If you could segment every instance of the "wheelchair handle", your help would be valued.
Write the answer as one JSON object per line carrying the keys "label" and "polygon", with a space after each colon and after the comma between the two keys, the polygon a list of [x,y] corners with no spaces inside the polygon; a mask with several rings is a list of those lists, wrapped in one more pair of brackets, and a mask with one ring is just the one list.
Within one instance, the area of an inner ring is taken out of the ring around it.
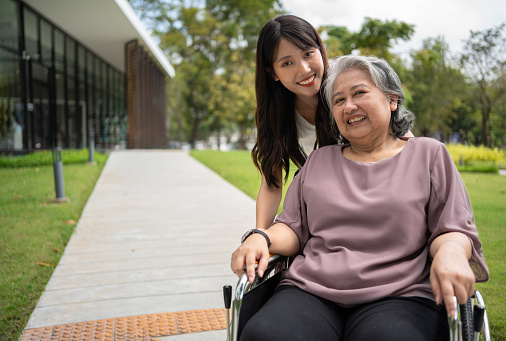
{"label": "wheelchair handle", "polygon": [[227,337],[227,341],[231,341],[230,328],[231,328],[230,321],[230,312],[232,293],[232,286],[230,285],[225,285],[223,288],[224,301],[226,310]]}
{"label": "wheelchair handle", "polygon": [[473,324],[475,335],[475,340],[479,340],[479,337],[481,332],[483,328],[484,323],[485,311],[485,307],[479,304],[474,306],[473,317]]}
{"label": "wheelchair handle", "polygon": [[230,285],[225,285],[223,288],[224,301],[226,310],[227,309],[230,309],[231,305],[232,291],[232,286]]}
{"label": "wheelchair handle", "polygon": [[455,308],[455,314],[456,315],[452,316],[448,313],[448,321],[450,332],[450,341],[461,341],[462,339],[462,324],[459,320],[459,308],[456,297],[454,295],[453,299],[453,303]]}

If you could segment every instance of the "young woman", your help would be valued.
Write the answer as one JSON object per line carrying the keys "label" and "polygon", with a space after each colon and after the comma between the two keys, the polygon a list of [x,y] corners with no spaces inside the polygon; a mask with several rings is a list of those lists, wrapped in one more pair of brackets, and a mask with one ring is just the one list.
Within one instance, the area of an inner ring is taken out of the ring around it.
{"label": "young woman", "polygon": [[[257,199],[256,229],[267,229],[272,223],[276,215],[282,196],[282,185],[289,175],[290,160],[300,169],[308,156],[316,147],[337,143],[330,133],[331,122],[328,114],[329,110],[322,98],[320,90],[328,68],[328,61],[322,41],[315,28],[304,19],[291,15],[281,15],[271,20],[263,26],[258,39],[256,63],[256,89],[257,107],[256,114],[257,140],[252,152],[253,161],[262,174],[262,180]],[[283,180],[283,170],[286,174]]]}

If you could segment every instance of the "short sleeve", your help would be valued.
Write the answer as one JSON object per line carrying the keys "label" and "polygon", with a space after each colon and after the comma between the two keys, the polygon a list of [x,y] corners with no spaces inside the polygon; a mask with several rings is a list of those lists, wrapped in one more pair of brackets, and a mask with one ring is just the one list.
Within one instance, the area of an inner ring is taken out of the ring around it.
{"label": "short sleeve", "polygon": [[311,161],[311,157],[315,153],[311,153],[304,166],[292,181],[287,191],[284,199],[282,212],[275,219],[274,223],[283,223],[291,228],[298,237],[300,246],[300,251],[301,253],[310,236],[307,221],[307,213],[303,191],[304,180],[307,172],[307,168]]}
{"label": "short sleeve", "polygon": [[465,186],[448,151],[444,145],[440,144],[431,166],[431,192],[427,212],[428,217],[429,239],[429,246],[438,235],[450,232],[459,232],[467,235],[472,245],[472,256],[470,264],[476,277],[476,282],[484,282],[488,280],[489,276],[487,266],[485,262],[481,242],[480,242],[469,197]]}

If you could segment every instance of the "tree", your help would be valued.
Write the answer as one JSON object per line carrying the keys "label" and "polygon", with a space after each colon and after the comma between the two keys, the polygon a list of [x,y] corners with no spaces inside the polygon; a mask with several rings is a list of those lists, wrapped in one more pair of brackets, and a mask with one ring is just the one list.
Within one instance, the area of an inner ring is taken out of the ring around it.
{"label": "tree", "polygon": [[[151,0],[145,1],[135,0],[130,1],[141,14],[142,19],[149,24],[159,38],[161,47],[167,54],[176,71],[176,82],[179,88],[171,87],[169,98],[175,96],[176,105],[169,105],[169,114],[171,123],[179,122],[180,128],[186,129],[187,140],[193,146],[203,133],[202,128],[220,130],[223,120],[218,117],[221,113],[218,98],[226,94],[226,100],[234,103],[237,92],[228,91],[226,87],[222,87],[222,93],[210,90],[218,88],[217,80],[236,81],[237,77],[231,77],[245,63],[249,66],[254,57],[254,48],[256,44],[256,37],[262,25],[276,13],[277,8],[281,8],[278,0],[254,0],[250,1],[220,0],[197,1],[179,0]],[[255,72],[252,68],[247,72]]]}
{"label": "tree", "polygon": [[471,31],[469,39],[465,42],[464,51],[461,57],[461,64],[466,73],[477,87],[477,96],[481,114],[481,143],[488,146],[492,146],[492,141],[490,133],[490,120],[496,103],[504,96],[505,86],[505,80],[504,80],[506,60],[506,40],[502,33],[506,24],[503,23],[497,27],[480,31]]}
{"label": "tree", "polygon": [[333,56],[349,54],[357,51],[361,54],[366,55],[374,55],[390,62],[396,57],[390,51],[394,43],[400,40],[408,41],[414,33],[414,26],[403,22],[399,22],[395,20],[382,22],[382,20],[366,17],[364,22],[359,32],[351,33],[344,27],[326,26],[320,28],[320,32],[326,37],[325,42],[327,49],[328,55]]}
{"label": "tree", "polygon": [[472,118],[473,108],[467,100],[469,87],[464,76],[459,69],[453,67],[449,55],[449,48],[443,37],[425,39],[422,49],[412,52],[412,69],[406,73],[403,78],[404,84],[409,90],[412,97],[409,107],[416,115],[417,119],[414,133],[418,136],[433,136],[435,132],[439,133],[444,140],[448,140],[452,132],[459,132],[462,137],[466,138],[470,129],[475,125]]}
{"label": "tree", "polygon": [[215,92],[213,107],[217,109],[213,113],[213,129],[220,135],[222,128],[227,129],[232,123],[239,136],[236,147],[240,149],[247,149],[246,143],[254,133],[254,114],[256,105],[254,89],[255,59],[255,52],[258,35],[262,26],[269,20],[283,10],[278,0],[259,0],[241,1],[219,0],[208,0],[207,5],[209,9],[218,20],[223,23],[230,36],[234,37],[231,41],[231,48],[227,50],[224,56],[226,67],[222,68],[217,76],[213,88]]}

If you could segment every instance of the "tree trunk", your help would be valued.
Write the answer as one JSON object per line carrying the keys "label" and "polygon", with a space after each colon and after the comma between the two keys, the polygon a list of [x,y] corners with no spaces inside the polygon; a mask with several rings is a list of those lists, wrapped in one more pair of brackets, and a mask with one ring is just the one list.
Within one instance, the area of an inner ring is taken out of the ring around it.
{"label": "tree trunk", "polygon": [[195,108],[191,108],[195,111],[193,125],[192,130],[189,141],[188,142],[190,143],[191,149],[195,149],[195,144],[198,137],[198,134],[200,122],[201,120],[199,111]]}

